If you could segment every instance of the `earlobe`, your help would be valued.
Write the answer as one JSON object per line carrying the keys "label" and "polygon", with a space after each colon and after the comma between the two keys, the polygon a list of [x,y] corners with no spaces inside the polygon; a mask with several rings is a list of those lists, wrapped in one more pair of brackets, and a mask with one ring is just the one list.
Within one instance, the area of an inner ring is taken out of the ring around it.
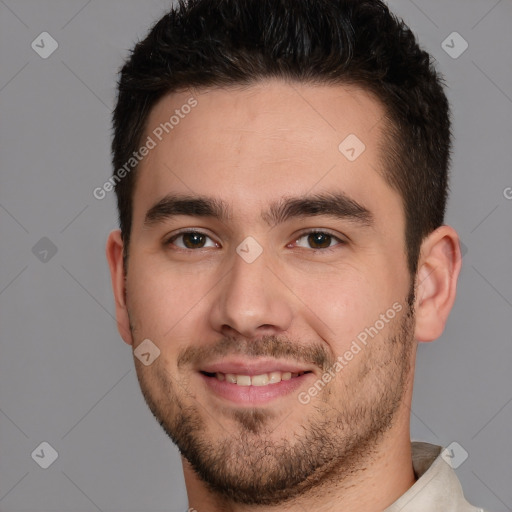
{"label": "earlobe", "polygon": [[106,246],[106,256],[110,270],[112,286],[115,300],[117,325],[118,330],[122,338],[127,344],[132,345],[133,341],[131,334],[128,312],[126,304],[124,264],[123,257],[123,249],[124,245],[122,239],[120,230],[114,230],[109,235]]}
{"label": "earlobe", "polygon": [[454,229],[449,226],[441,226],[430,234],[423,242],[421,248],[417,275],[415,305],[416,319],[415,336],[418,341],[428,342],[437,339],[442,333],[455,299],[457,281],[461,266],[461,256],[458,236]]}

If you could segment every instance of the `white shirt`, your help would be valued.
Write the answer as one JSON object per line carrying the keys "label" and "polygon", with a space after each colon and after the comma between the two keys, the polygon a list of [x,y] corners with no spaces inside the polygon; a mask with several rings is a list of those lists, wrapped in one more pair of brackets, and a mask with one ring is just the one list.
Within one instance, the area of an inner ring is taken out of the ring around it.
{"label": "white shirt", "polygon": [[[486,512],[481,508],[474,507],[465,500],[460,483],[454,471],[450,466],[441,456],[442,447],[420,442],[411,442],[413,467],[417,480],[411,488],[383,512]],[[189,508],[188,512],[196,511]]]}
{"label": "white shirt", "polygon": [[454,471],[450,466],[441,456],[442,447],[426,443],[412,442],[412,450],[413,468],[418,480],[409,490],[383,512],[484,512],[483,509],[474,507],[465,500],[460,483]]}

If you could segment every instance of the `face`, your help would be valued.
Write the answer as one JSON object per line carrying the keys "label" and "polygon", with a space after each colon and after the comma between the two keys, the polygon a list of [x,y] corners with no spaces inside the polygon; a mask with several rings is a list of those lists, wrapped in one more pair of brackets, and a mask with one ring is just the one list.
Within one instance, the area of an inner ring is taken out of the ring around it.
{"label": "face", "polygon": [[[212,491],[240,503],[275,504],[368,465],[374,448],[393,427],[403,412],[403,396],[410,385],[414,327],[404,238],[405,222],[400,196],[383,179],[383,110],[377,101],[362,90],[340,86],[291,85],[273,80],[248,87],[177,93],[162,99],[151,112],[143,141],[149,136],[156,144],[138,166],[126,284],[126,301],[134,350],[148,338],[161,352],[150,366],[135,360],[139,381],[149,407],[198,475]],[[178,109],[179,120],[162,132],[162,127]]]}

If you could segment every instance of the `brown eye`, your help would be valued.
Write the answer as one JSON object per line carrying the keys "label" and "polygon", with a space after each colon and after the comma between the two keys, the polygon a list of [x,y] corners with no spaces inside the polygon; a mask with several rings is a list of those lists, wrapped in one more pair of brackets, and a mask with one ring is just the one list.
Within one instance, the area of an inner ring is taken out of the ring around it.
{"label": "brown eye", "polygon": [[183,234],[183,242],[186,247],[191,249],[196,248],[201,248],[205,245],[206,237],[199,233],[191,232],[193,233],[187,233]]}
{"label": "brown eye", "polygon": [[300,247],[316,250],[326,249],[331,248],[344,243],[341,239],[329,233],[320,231],[314,231],[307,233],[305,233],[296,240],[295,244]]}
{"label": "brown eye", "polygon": [[334,238],[330,235],[325,233],[312,233],[308,235],[308,242],[311,248],[318,249],[326,248],[331,246],[332,238]]}
{"label": "brown eye", "polygon": [[218,247],[218,244],[211,239],[210,237],[203,233],[194,231],[180,233],[172,237],[167,243],[169,245],[174,245],[179,248],[184,249],[199,249],[209,247]]}

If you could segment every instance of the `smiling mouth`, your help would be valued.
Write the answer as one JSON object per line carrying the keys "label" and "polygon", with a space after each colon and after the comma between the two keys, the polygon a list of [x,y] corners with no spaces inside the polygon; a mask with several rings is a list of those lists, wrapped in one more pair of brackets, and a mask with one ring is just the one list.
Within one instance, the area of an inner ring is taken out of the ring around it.
{"label": "smiling mouth", "polygon": [[201,371],[200,373],[210,378],[214,378],[221,382],[225,382],[245,387],[250,386],[255,386],[260,387],[267,386],[300,377],[305,374],[312,373],[311,371],[304,371],[296,373],[289,372],[273,371],[273,372],[250,376],[250,375],[224,373],[218,372],[213,373],[211,372]]}

